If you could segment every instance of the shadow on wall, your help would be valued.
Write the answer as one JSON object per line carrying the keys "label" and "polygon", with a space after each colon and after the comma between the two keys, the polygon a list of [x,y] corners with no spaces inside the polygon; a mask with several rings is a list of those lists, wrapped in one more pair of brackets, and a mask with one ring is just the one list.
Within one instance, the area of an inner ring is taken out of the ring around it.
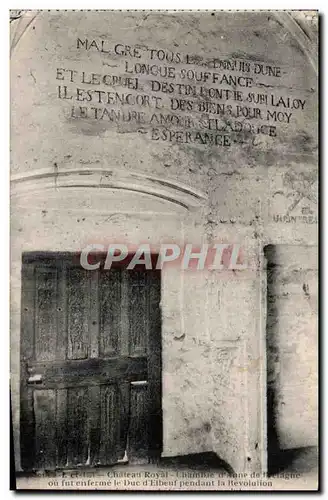
{"label": "shadow on wall", "polygon": [[317,468],[318,463],[317,454],[317,447],[310,446],[285,449],[281,448],[278,416],[279,404],[279,369],[280,363],[279,340],[279,331],[278,324],[279,312],[276,298],[278,294],[279,282],[278,284],[277,245],[269,245],[264,248],[264,254],[267,260],[267,311],[266,334],[267,366],[267,441],[268,463],[268,471],[269,475],[279,474],[281,471],[300,472],[309,472]]}
{"label": "shadow on wall", "polygon": [[178,469],[181,469],[205,471],[211,470],[212,471],[221,471],[226,473],[229,475],[233,475],[234,471],[229,464],[220,458],[216,453],[212,452],[204,452],[202,453],[192,454],[180,456],[173,457],[169,457],[161,458],[161,465]]}

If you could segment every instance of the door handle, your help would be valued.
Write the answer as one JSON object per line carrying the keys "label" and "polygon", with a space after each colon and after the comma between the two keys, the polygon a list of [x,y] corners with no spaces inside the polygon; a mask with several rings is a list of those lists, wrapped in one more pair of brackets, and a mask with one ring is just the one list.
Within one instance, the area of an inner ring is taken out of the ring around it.
{"label": "door handle", "polygon": [[42,383],[42,374],[34,374],[30,376],[29,376],[27,380],[28,383],[39,384],[37,383]]}
{"label": "door handle", "polygon": [[133,386],[146,386],[148,385],[148,381],[132,381],[131,384]]}

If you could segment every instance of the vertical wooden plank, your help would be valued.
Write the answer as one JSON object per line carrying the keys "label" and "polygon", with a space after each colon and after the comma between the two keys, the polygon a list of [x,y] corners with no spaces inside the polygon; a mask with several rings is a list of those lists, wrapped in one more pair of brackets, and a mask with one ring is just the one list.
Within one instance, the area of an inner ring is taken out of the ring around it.
{"label": "vertical wooden plank", "polygon": [[23,261],[22,268],[21,297],[21,357],[22,361],[30,360],[34,359],[35,349],[34,350],[35,344],[34,336],[35,330],[35,268],[34,264],[28,264]]}
{"label": "vertical wooden plank", "polygon": [[[26,383],[21,383],[20,406],[20,436],[21,458],[21,464],[24,471],[32,470],[35,466],[35,424],[34,417],[33,394],[33,389],[28,387]],[[22,367],[23,371],[24,367]]]}
{"label": "vertical wooden plank", "polygon": [[56,465],[56,394],[56,390],[34,390],[34,401],[35,423],[35,435],[36,457],[35,464],[37,469],[54,469]]}
{"label": "vertical wooden plank", "polygon": [[127,442],[128,438],[128,434],[130,422],[130,382],[119,384],[118,388],[119,394],[119,403],[118,407],[119,409],[119,438],[117,450],[118,450],[118,460],[123,459],[125,452],[128,448],[128,444]]}
{"label": "vertical wooden plank", "polygon": [[129,323],[130,319],[129,302],[129,271],[122,270],[121,277],[121,326],[119,343],[120,347],[120,356],[127,356],[130,354],[129,349]]}
{"label": "vertical wooden plank", "polygon": [[88,408],[89,416],[89,465],[98,465],[100,462],[100,441],[103,437],[101,430],[100,415],[101,417],[100,400],[100,386],[91,386],[88,388],[89,394],[89,404]]}
{"label": "vertical wooden plank", "polygon": [[73,268],[68,271],[67,291],[68,293],[68,359],[87,359],[89,352],[89,326],[90,304],[90,272],[80,268]]}
{"label": "vertical wooden plank", "polygon": [[66,284],[66,275],[67,271],[66,267],[66,263],[64,259],[60,259],[57,264],[57,273],[58,278],[57,289],[57,306],[56,310],[57,316],[57,336],[56,355],[56,359],[61,360],[65,360],[67,356],[67,307]]}
{"label": "vertical wooden plank", "polygon": [[99,288],[99,270],[95,270],[90,273],[90,303],[91,301],[90,310],[89,328],[90,336],[90,358],[99,358],[99,348],[100,320],[99,301],[100,297]]}
{"label": "vertical wooden plank", "polygon": [[112,269],[109,271],[101,271],[100,274],[99,290],[100,294],[100,356],[112,356],[116,354],[118,349],[118,342],[121,325],[121,270],[117,269]]}
{"label": "vertical wooden plank", "polygon": [[56,427],[56,432],[57,454],[57,467],[61,468],[66,466],[67,460],[67,410],[68,412],[67,403],[67,389],[57,389],[57,404]]}
{"label": "vertical wooden plank", "polygon": [[129,310],[130,314],[129,331],[129,351],[131,355],[140,356],[145,355],[147,351],[147,325],[148,321],[147,306],[147,298],[146,273],[138,271],[129,271]]}
{"label": "vertical wooden plank", "polygon": [[35,313],[36,317],[35,326],[35,352],[36,360],[41,361],[47,361],[54,360],[56,356],[57,336],[57,323],[56,319],[57,315],[56,309],[57,289],[57,270],[54,268],[36,266],[35,272],[36,284],[36,298],[35,305],[36,309]]}
{"label": "vertical wooden plank", "polygon": [[152,271],[147,273],[148,281],[148,315],[149,319],[148,338],[148,386],[149,436],[149,453],[151,461],[156,460],[160,457],[162,449],[163,430],[162,429],[162,383],[161,379],[162,375],[161,322],[161,311],[160,307],[161,293],[161,276],[160,271]]}
{"label": "vertical wooden plank", "polygon": [[130,411],[131,424],[129,428],[128,441],[128,453],[129,463],[135,463],[137,464],[148,463],[149,459],[149,449],[148,434],[149,430],[148,413],[148,383],[141,381],[139,382],[131,382],[131,413]]}
{"label": "vertical wooden plank", "polygon": [[35,429],[33,399],[33,390],[27,386],[28,372],[28,360],[34,359],[35,353],[34,331],[35,323],[35,282],[34,265],[24,263],[23,257],[22,270],[21,295],[21,328],[20,355],[21,359],[20,372],[21,383],[20,386],[20,437],[21,459],[21,465],[24,470],[29,470],[33,468],[35,464]]}
{"label": "vertical wooden plank", "polygon": [[[100,464],[100,442],[101,436],[100,419],[101,415],[100,400],[100,386],[89,386],[88,391],[89,403],[88,403],[89,437],[89,445],[88,455],[89,465],[94,466]],[[100,335],[100,312],[101,308],[100,299],[100,271],[97,270],[90,273],[90,301],[91,301],[89,326],[90,336],[90,357],[95,358],[99,358],[101,336]]]}
{"label": "vertical wooden plank", "polygon": [[88,400],[86,388],[69,388],[68,391],[68,465],[85,465],[87,461],[88,457],[89,442],[88,435],[88,415],[87,408]]}
{"label": "vertical wooden plank", "polygon": [[101,435],[100,458],[101,465],[106,465],[114,463],[117,461],[118,433],[118,408],[117,387],[113,384],[108,386],[101,386]]}

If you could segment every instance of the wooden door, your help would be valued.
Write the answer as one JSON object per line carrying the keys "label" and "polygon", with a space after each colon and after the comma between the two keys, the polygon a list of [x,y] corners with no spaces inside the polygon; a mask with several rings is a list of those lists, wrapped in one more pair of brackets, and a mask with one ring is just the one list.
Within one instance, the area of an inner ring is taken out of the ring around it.
{"label": "wooden door", "polygon": [[161,329],[160,306],[160,273],[156,271],[129,271],[117,268],[106,271],[101,267],[98,271],[86,271],[73,254],[28,253],[23,255],[22,270],[21,363],[21,460],[23,470],[50,469],[79,466],[109,465],[118,462],[127,453],[129,462],[144,463],[160,456],[162,442],[161,399]]}

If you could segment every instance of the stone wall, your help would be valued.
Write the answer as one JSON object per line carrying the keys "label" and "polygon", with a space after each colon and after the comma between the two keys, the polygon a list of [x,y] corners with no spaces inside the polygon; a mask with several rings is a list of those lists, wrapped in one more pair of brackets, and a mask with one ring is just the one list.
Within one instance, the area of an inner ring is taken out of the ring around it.
{"label": "stone wall", "polygon": [[267,246],[266,251],[268,262],[268,289],[267,328],[268,362],[268,385],[273,394],[272,406],[269,408],[274,424],[280,450],[308,446],[315,446],[318,442],[317,415],[318,401],[318,327],[317,323],[318,293],[318,271],[317,252],[315,247],[292,245]]}

